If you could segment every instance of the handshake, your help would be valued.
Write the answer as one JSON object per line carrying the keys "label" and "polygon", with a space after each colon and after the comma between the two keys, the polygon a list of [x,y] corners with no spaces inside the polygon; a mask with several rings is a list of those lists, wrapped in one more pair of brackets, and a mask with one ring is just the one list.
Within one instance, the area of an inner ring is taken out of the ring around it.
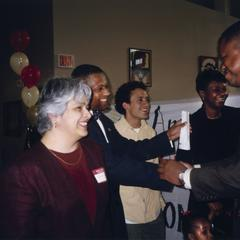
{"label": "handshake", "polygon": [[[180,174],[184,172],[187,168],[191,168],[193,167],[189,164],[184,162],[173,160],[160,159],[159,168],[158,170],[160,174],[160,178],[169,182],[175,185],[183,185],[183,179],[181,179],[181,175]],[[185,150],[190,150],[190,137],[191,127],[189,123],[189,112],[185,111],[182,111],[182,123],[180,131],[179,148]],[[179,122],[178,125],[180,124]]]}
{"label": "handshake", "polygon": [[179,178],[180,173],[183,173],[186,169],[190,169],[193,168],[192,165],[189,164],[181,161],[172,160],[164,159],[160,159],[159,167],[158,171],[160,175],[160,178],[169,182],[175,185],[179,186],[183,185],[183,183],[182,179]]}

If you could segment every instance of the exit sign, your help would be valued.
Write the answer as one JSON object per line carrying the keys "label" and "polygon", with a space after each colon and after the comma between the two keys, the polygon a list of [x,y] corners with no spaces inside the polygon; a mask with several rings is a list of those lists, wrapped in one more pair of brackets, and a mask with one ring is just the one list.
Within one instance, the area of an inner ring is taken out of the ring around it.
{"label": "exit sign", "polygon": [[58,54],[57,57],[57,66],[60,68],[73,68],[75,67],[74,56],[75,55],[63,54]]}

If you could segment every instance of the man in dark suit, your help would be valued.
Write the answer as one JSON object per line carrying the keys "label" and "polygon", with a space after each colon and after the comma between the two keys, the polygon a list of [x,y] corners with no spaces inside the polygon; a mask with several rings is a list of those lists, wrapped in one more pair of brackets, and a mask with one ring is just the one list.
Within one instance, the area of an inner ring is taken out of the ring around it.
{"label": "man in dark suit", "polygon": [[[237,152],[220,163],[211,163],[211,166],[200,168],[192,168],[175,161],[176,160],[166,161],[162,161],[160,164],[160,177],[176,185],[183,185],[187,188],[191,189],[196,198],[197,199],[203,201],[214,201],[215,199],[239,197],[240,193],[240,145],[238,145]],[[218,41],[218,53],[222,62],[222,70],[226,78],[231,86],[240,87],[240,21],[233,24],[222,33]]]}
{"label": "man in dark suit", "polygon": [[168,155],[172,153],[171,141],[179,137],[180,129],[184,124],[178,123],[167,131],[149,140],[148,139],[140,141],[129,140],[121,136],[115,128],[112,121],[101,112],[109,108],[111,94],[107,76],[103,70],[97,66],[86,64],[77,67],[72,71],[72,76],[83,80],[92,88],[93,94],[91,104],[91,109],[93,112],[93,117],[89,123],[88,136],[99,144],[104,148],[107,171],[110,185],[110,211],[113,234],[113,238],[126,239],[127,235],[122,205],[119,193],[119,184],[152,188],[157,190],[168,191],[172,189],[172,186],[165,181],[160,180],[157,170],[159,165],[145,162],[145,160],[160,156]]}

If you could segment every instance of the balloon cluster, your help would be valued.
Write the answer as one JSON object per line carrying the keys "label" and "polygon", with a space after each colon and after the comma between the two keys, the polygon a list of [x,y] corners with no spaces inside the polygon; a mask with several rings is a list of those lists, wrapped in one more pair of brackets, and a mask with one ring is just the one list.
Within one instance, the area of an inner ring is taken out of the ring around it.
{"label": "balloon cluster", "polygon": [[40,79],[41,74],[40,69],[36,66],[30,64],[27,56],[24,52],[28,46],[30,42],[30,37],[27,31],[16,31],[11,34],[10,39],[10,43],[16,52],[13,53],[10,58],[10,65],[12,69],[20,78],[21,85],[23,86],[21,92],[21,97],[24,104],[27,108],[27,117],[30,124],[34,126],[36,122],[37,113],[37,109],[36,104],[39,98],[39,91],[36,85],[37,85]]}

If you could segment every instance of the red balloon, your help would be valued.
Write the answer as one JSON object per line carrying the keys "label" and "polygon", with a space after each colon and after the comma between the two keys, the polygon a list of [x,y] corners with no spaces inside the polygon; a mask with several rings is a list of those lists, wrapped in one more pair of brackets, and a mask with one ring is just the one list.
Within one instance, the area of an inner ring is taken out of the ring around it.
{"label": "red balloon", "polygon": [[21,73],[21,78],[23,82],[26,87],[30,88],[36,85],[38,85],[37,84],[39,80],[41,75],[40,70],[37,66],[31,65],[27,65],[29,66],[24,67]]}
{"label": "red balloon", "polygon": [[17,51],[22,51],[26,49],[29,44],[30,40],[30,37],[27,31],[16,31],[12,33],[10,37],[10,43],[13,48]]}

